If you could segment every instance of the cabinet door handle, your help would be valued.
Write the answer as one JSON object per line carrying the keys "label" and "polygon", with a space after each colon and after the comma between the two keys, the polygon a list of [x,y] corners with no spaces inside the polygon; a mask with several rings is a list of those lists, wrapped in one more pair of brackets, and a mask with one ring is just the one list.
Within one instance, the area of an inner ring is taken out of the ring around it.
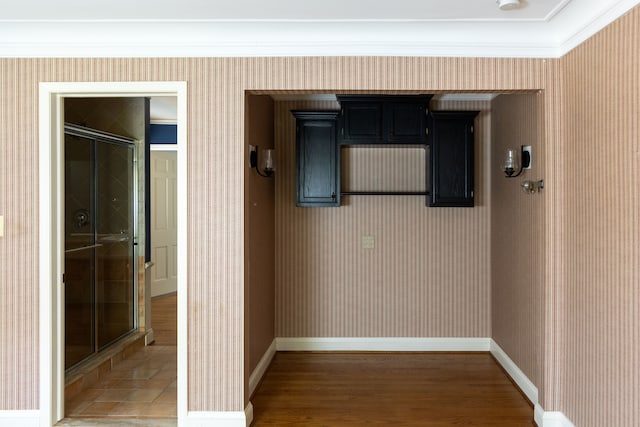
{"label": "cabinet door handle", "polygon": [[336,193],[334,192],[333,191],[331,196],[333,200],[334,199],[335,201],[336,197]]}

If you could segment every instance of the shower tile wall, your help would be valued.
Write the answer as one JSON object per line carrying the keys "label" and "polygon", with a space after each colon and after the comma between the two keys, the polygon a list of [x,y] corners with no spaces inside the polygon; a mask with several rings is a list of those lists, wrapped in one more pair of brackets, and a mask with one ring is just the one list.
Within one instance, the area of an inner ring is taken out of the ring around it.
{"label": "shower tile wall", "polygon": [[140,140],[144,139],[145,133],[145,115],[144,98],[66,98],[65,103],[65,121],[79,125]]}
{"label": "shower tile wall", "polygon": [[129,221],[129,185],[131,178],[131,172],[128,168],[129,161],[127,152],[123,150],[101,150],[102,155],[97,158],[97,164],[100,187],[103,191],[99,191],[97,195],[98,199],[98,206],[108,206],[109,208],[99,212],[98,219],[98,229],[101,233],[114,234],[123,233],[130,229],[134,226]]}

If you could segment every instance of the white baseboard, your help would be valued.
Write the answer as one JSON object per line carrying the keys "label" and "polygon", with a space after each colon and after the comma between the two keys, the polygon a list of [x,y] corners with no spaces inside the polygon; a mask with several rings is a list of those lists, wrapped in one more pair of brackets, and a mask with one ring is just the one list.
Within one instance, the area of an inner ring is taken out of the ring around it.
{"label": "white baseboard", "polygon": [[544,415],[545,411],[544,410],[539,404],[535,404],[534,409],[534,420],[537,426],[539,427],[543,427],[544,419]]}
{"label": "white baseboard", "polygon": [[536,404],[534,416],[534,420],[539,427],[575,427],[573,423],[561,412],[557,411],[546,411],[540,406]]}
{"label": "white baseboard", "polygon": [[276,351],[283,351],[490,351],[490,338],[459,338],[455,337],[431,338],[378,337],[363,338],[357,337],[315,337],[293,338],[277,337],[276,342]]}
{"label": "white baseboard", "polygon": [[0,410],[0,427],[40,427],[40,410]]}
{"label": "white baseboard", "polygon": [[527,397],[536,408],[538,404],[538,389],[533,383],[520,369],[496,342],[491,338],[490,349],[491,353]]}
{"label": "white baseboard", "polygon": [[205,411],[191,411],[187,413],[187,419],[185,425],[189,427],[248,427],[246,416],[245,411],[227,411],[223,412]]}
{"label": "white baseboard", "polygon": [[276,352],[276,345],[277,339],[274,339],[269,347],[264,354],[251,374],[249,380],[249,396],[252,396],[254,392],[259,383],[269,366]]}
{"label": "white baseboard", "polygon": [[520,369],[499,345],[491,338],[490,351],[503,368],[531,402],[534,406],[534,420],[538,427],[575,427],[571,421],[561,412],[545,412],[538,402],[538,392],[537,388]]}
{"label": "white baseboard", "polygon": [[245,427],[250,427],[251,423],[252,423],[254,414],[252,402],[249,402],[246,407],[245,410],[245,418],[246,422]]}
{"label": "white baseboard", "polygon": [[145,346],[149,346],[150,345],[155,341],[154,332],[153,328],[151,328],[146,331],[145,340]]}

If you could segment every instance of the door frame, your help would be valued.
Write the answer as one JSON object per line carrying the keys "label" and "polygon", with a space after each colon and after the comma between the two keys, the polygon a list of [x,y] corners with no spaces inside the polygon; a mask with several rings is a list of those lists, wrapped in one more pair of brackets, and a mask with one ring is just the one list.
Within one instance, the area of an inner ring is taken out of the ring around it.
{"label": "door frame", "polygon": [[40,82],[39,87],[39,313],[39,387],[40,427],[52,426],[64,417],[64,301],[62,283],[64,258],[64,98],[79,97],[132,97],[177,96],[177,204],[178,247],[184,249],[178,251],[177,268],[177,288],[178,294],[177,321],[177,412],[179,425],[183,425],[187,415],[187,255],[187,232],[188,228],[187,207],[187,83],[183,81],[167,81],[163,82]]}

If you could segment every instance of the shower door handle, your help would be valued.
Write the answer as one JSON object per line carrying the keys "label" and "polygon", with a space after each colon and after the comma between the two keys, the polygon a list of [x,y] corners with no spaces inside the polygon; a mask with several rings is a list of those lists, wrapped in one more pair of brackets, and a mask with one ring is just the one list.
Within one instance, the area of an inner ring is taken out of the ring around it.
{"label": "shower door handle", "polygon": [[93,245],[85,246],[77,248],[69,249],[65,250],[65,253],[69,253],[74,252],[91,249],[100,247],[104,246],[101,244],[95,244]]}

